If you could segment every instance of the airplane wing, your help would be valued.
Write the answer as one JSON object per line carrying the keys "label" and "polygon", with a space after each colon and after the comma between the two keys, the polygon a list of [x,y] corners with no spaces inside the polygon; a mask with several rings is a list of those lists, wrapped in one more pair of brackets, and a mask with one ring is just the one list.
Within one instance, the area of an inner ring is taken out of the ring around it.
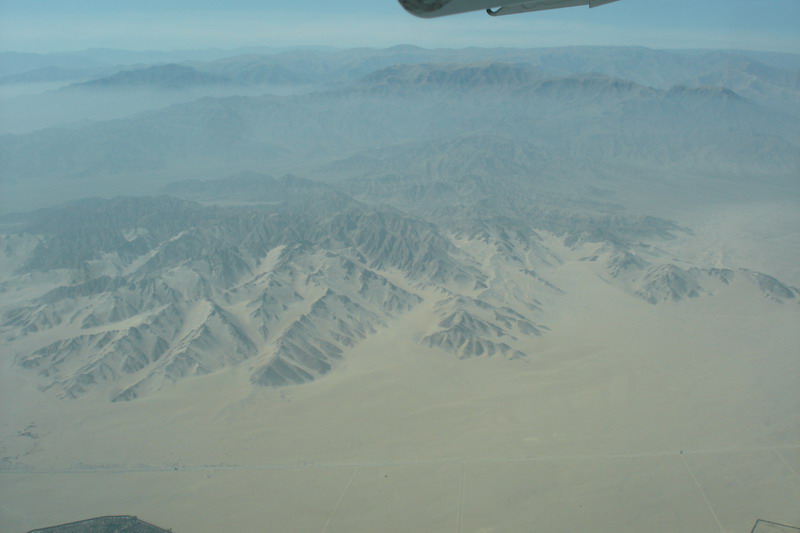
{"label": "airplane wing", "polygon": [[430,18],[471,11],[486,10],[489,15],[496,16],[526,12],[586,5],[590,7],[595,7],[613,2],[618,0],[530,0],[526,1],[512,0],[502,1],[504,0],[399,0],[400,4],[409,12],[419,17]]}

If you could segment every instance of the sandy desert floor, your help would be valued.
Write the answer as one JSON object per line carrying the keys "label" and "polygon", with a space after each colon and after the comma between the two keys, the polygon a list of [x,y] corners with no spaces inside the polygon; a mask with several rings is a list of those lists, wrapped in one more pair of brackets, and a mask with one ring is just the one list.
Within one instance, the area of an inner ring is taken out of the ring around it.
{"label": "sandy desert floor", "polygon": [[0,530],[12,533],[100,515],[131,514],[179,533],[234,531],[347,533],[370,532],[618,532],[748,533],[759,518],[800,527],[800,330],[800,304],[772,302],[745,285],[718,295],[653,306],[591,275],[592,262],[569,260],[554,269],[549,279],[570,290],[549,318],[550,331],[531,346],[529,360],[475,359],[459,361],[449,354],[422,347],[407,332],[421,330],[432,318],[432,305],[422,304],[394,326],[360,343],[334,373],[310,385],[273,390],[251,388],[245,367],[186,381],[156,397],[111,404],[91,395],[74,401],[52,400],[6,363],[0,395],[3,455],[18,457],[19,466],[0,470]]}

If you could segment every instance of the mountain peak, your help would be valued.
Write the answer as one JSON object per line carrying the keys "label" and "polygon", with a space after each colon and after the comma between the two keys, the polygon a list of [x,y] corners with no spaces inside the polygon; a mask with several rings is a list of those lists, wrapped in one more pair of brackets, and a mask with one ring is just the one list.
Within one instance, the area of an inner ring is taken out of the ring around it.
{"label": "mountain peak", "polygon": [[575,74],[542,80],[530,87],[537,95],[553,97],[561,99],[572,99],[581,94],[593,96],[600,95],[616,95],[629,94],[637,96],[647,96],[656,93],[656,90],[632,81],[593,72]]}
{"label": "mountain peak", "polygon": [[121,71],[113,75],[70,86],[73,87],[96,88],[128,88],[149,87],[175,89],[198,85],[230,83],[228,79],[221,76],[204,73],[188,66],[171,63],[172,64],[156,65],[141,69]]}
{"label": "mountain peak", "polygon": [[732,101],[745,100],[739,94],[727,88],[718,86],[704,86],[692,87],[684,85],[676,85],[669,89],[666,94],[671,97],[680,97],[684,96],[700,98],[716,99],[720,99],[728,101]]}
{"label": "mountain peak", "polygon": [[473,89],[484,87],[515,86],[527,84],[542,78],[542,74],[534,67],[527,63],[508,63],[490,61],[473,64],[437,64],[395,65],[374,72],[362,78],[361,83],[366,86],[379,87],[423,87]]}

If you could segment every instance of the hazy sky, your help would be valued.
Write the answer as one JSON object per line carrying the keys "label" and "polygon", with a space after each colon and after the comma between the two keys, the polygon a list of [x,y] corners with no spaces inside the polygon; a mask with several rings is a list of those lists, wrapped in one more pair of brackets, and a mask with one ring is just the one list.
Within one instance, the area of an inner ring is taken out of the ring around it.
{"label": "hazy sky", "polygon": [[80,50],[91,47],[123,48],[136,50],[169,49],[228,48],[255,46],[325,45],[340,47],[363,46],[388,46],[407,43],[427,47],[504,46],[527,47],[577,45],[639,45],[658,48],[736,48],[800,53],[800,0],[625,0],[592,10],[582,7],[504,17],[492,18],[481,12],[431,20],[417,19],[407,14],[395,0],[81,0],[0,0],[0,50],[47,52]]}

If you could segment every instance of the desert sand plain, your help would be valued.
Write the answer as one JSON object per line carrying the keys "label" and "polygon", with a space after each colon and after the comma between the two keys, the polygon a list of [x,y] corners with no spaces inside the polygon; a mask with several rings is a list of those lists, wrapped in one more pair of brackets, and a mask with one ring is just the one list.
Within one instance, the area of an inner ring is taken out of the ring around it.
{"label": "desert sand plain", "polygon": [[[105,514],[131,514],[177,532],[254,531],[373,532],[706,532],[747,533],[758,518],[800,525],[800,364],[798,358],[800,306],[763,299],[753,285],[738,285],[715,296],[652,305],[619,290],[591,273],[597,263],[582,260],[587,250],[561,248],[564,260],[547,274],[568,292],[550,317],[550,332],[537,340],[529,359],[478,358],[465,360],[419,345],[414,337],[433,319],[432,304],[424,303],[402,317],[399,323],[356,345],[343,364],[324,379],[304,386],[253,390],[241,368],[184,381],[157,396],[121,403],[96,402],[91,395],[68,402],[42,396],[16,368],[4,368],[2,391],[4,447],[24,456],[22,464],[2,471],[1,530],[15,532]],[[795,238],[788,232],[775,240]]]}

